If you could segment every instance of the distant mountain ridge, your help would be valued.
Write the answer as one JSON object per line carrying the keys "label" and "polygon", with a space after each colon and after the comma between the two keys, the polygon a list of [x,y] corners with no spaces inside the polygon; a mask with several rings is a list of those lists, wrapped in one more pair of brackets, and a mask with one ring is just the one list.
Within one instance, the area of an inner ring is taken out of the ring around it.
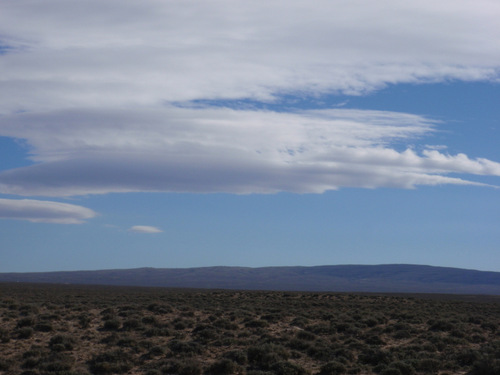
{"label": "distant mountain ridge", "polygon": [[388,265],[332,265],[305,267],[301,266],[285,267],[263,267],[259,268],[218,266],[214,267],[188,268],[146,268],[87,271],[72,271],[29,273],[0,273],[0,282],[18,282],[107,285],[226,289],[300,291],[418,293],[485,294],[500,295],[500,272],[492,272],[443,267],[402,264],[390,264]]}

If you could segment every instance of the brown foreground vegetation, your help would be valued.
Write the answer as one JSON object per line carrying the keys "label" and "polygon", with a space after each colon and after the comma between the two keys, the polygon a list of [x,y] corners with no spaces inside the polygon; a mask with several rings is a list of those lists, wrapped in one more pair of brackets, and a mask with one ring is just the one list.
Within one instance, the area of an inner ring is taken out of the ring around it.
{"label": "brown foreground vegetation", "polygon": [[500,374],[500,300],[493,297],[363,295],[359,294],[197,290],[26,284],[0,283],[0,374],[142,374],[157,375],[245,374],[249,375],[356,374],[405,375],[422,374],[460,374],[483,375]]}

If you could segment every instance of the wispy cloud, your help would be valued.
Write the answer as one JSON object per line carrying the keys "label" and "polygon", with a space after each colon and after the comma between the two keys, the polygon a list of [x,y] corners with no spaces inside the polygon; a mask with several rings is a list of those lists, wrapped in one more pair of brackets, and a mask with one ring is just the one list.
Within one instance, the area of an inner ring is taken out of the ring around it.
{"label": "wispy cloud", "polygon": [[0,199],[0,218],[7,219],[27,220],[32,222],[66,224],[81,224],[86,220],[94,217],[97,215],[93,210],[80,206],[71,204],[48,201],[33,200],[27,199],[16,200],[12,199]]}
{"label": "wispy cloud", "polygon": [[138,226],[133,226],[129,229],[128,230],[129,232],[140,233],[151,234],[160,233],[164,232],[162,230],[156,227],[152,226],[148,226],[136,225]]}
{"label": "wispy cloud", "polygon": [[320,95],[326,93],[363,94],[391,84],[437,82],[451,80],[498,80],[500,76],[500,23],[500,2],[489,0],[459,0],[404,2],[394,0],[333,2],[321,0],[313,6],[304,1],[271,2],[258,0],[246,3],[227,1],[86,1],[77,5],[57,0],[48,0],[40,4],[21,0],[5,4],[0,15],[1,54],[0,59],[0,135],[25,139],[30,146],[33,165],[0,173],[0,193],[25,195],[64,196],[140,191],[228,192],[232,193],[317,192],[344,187],[408,187],[442,184],[477,184],[465,175],[500,175],[500,164],[480,158],[448,154],[430,148],[418,153],[405,145],[431,135],[436,123],[424,117],[401,113],[337,109],[318,111],[277,112],[189,106],[192,100],[245,99],[272,101],[284,94]]}

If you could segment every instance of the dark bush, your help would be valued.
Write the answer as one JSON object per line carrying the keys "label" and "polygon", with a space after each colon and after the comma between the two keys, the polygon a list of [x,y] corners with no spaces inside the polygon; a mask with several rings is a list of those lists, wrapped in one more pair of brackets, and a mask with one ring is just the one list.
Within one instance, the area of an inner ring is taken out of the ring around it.
{"label": "dark bush", "polygon": [[161,346],[154,346],[149,350],[149,354],[152,356],[158,356],[163,355],[165,351],[163,347]]}
{"label": "dark bush", "polygon": [[146,316],[142,318],[142,323],[145,324],[156,326],[160,323],[159,322],[156,317],[152,316]]}
{"label": "dark bush", "polygon": [[383,365],[387,364],[391,362],[392,358],[391,354],[389,352],[377,349],[376,350],[370,349],[359,355],[359,360],[361,363],[370,365],[374,366],[379,365]]}
{"label": "dark bush", "polygon": [[416,373],[415,369],[412,364],[404,361],[397,361],[389,364],[388,369],[397,369],[401,375],[412,375]]}
{"label": "dark bush", "polygon": [[498,324],[496,323],[490,322],[486,322],[482,324],[481,323],[481,328],[486,329],[484,330],[489,330],[493,332],[497,332],[496,331],[498,327]]}
{"label": "dark bush", "polygon": [[429,322],[430,326],[429,329],[432,331],[450,331],[454,328],[454,324],[448,321],[444,320],[439,320],[437,321],[431,321]]}
{"label": "dark bush", "polygon": [[8,371],[11,367],[13,363],[13,361],[12,360],[4,359],[0,358],[0,371]]}
{"label": "dark bush", "polygon": [[376,327],[374,326],[378,325],[378,321],[377,320],[372,318],[369,318],[363,321],[363,323],[367,325],[366,326],[371,328],[372,327]]}
{"label": "dark bush", "polygon": [[399,369],[395,368],[388,367],[390,368],[388,368],[383,369],[380,373],[380,375],[402,375],[402,374]]}
{"label": "dark bush", "polygon": [[172,313],[173,311],[171,307],[163,304],[155,303],[151,303],[153,304],[148,305],[147,309],[152,312],[158,314],[165,314]]}
{"label": "dark bush", "polygon": [[275,364],[289,359],[289,354],[284,347],[271,344],[264,344],[259,346],[252,346],[248,348],[247,352],[247,356],[250,364],[260,369],[268,370]]}
{"label": "dark bush", "polygon": [[75,341],[72,337],[64,335],[59,334],[52,337],[49,342],[49,348],[53,351],[58,352],[65,351],[69,351],[73,350],[74,343]]}
{"label": "dark bush", "polygon": [[381,336],[374,335],[370,335],[364,339],[364,342],[369,345],[377,346],[381,346],[386,344],[385,343],[380,337]]}
{"label": "dark bush", "polygon": [[311,345],[310,342],[303,340],[299,340],[301,339],[294,338],[288,343],[288,347],[289,347],[292,349],[303,351],[309,349]]}
{"label": "dark bush", "polygon": [[33,335],[34,331],[31,327],[24,327],[17,330],[18,338],[23,339],[27,339],[31,337]]}
{"label": "dark bush", "polygon": [[250,320],[249,322],[245,323],[245,327],[250,328],[264,328],[269,326],[269,324],[267,321],[263,320]]}
{"label": "dark bush", "polygon": [[214,363],[209,366],[205,373],[211,375],[227,375],[238,374],[243,373],[243,369],[236,363],[231,360],[226,358],[227,359],[222,359]]}
{"label": "dark bush", "polygon": [[90,325],[91,319],[88,315],[84,314],[82,314],[78,316],[78,319],[80,328],[85,329],[87,329]]}
{"label": "dark bush", "polygon": [[455,361],[461,366],[470,366],[472,365],[481,358],[481,354],[476,350],[470,349],[465,349],[467,350],[462,350],[455,354]]}
{"label": "dark bush", "polygon": [[35,319],[32,317],[25,317],[19,320],[18,319],[17,326],[19,328],[26,327],[30,327],[34,325],[35,323]]}
{"label": "dark bush", "polygon": [[11,339],[9,331],[5,329],[1,328],[0,329],[0,343],[8,343],[10,340]]}
{"label": "dark bush", "polygon": [[481,358],[474,362],[471,370],[468,375],[500,375],[500,358],[497,352],[497,355],[488,355]]}
{"label": "dark bush", "polygon": [[106,320],[104,323],[103,330],[108,331],[116,331],[120,329],[121,324],[119,320],[114,318],[112,319]]}
{"label": "dark bush", "polygon": [[291,326],[295,326],[300,328],[304,328],[309,324],[309,320],[306,318],[302,316],[300,316],[295,318],[294,318],[291,323]]}
{"label": "dark bush", "polygon": [[409,330],[399,330],[395,332],[394,332],[392,336],[395,339],[399,340],[404,339],[408,339],[412,337],[412,335]]}
{"label": "dark bush", "polygon": [[202,346],[198,343],[193,341],[189,342],[177,340],[171,340],[168,346],[174,355],[180,355],[178,354],[186,355],[190,355],[201,354],[202,350]]}
{"label": "dark bush", "polygon": [[116,345],[117,341],[118,343],[119,338],[118,334],[113,332],[109,335],[101,339],[101,343],[109,345]]}
{"label": "dark bush", "polygon": [[202,324],[197,326],[193,329],[192,334],[195,336],[203,342],[208,342],[209,340],[213,340],[215,339],[219,336],[217,330],[210,326],[205,324]]}
{"label": "dark bush", "polygon": [[415,370],[427,373],[437,373],[440,367],[440,363],[437,359],[428,358],[426,359],[419,360],[414,363]]}
{"label": "dark bush", "polygon": [[341,363],[334,361],[330,362],[329,362],[321,367],[321,369],[318,375],[338,375],[345,374],[347,371],[346,367]]}
{"label": "dark bush", "polygon": [[18,309],[21,315],[25,316],[31,314],[37,314],[39,313],[39,309],[37,306],[33,305],[21,305]]}
{"label": "dark bush", "polygon": [[235,362],[240,365],[246,365],[248,362],[247,354],[243,351],[239,350],[232,350],[234,351],[229,351],[225,353],[224,353],[223,357],[231,360]]}
{"label": "dark bush", "polygon": [[106,352],[101,354],[95,355],[88,362],[90,371],[94,374],[119,374],[127,372],[133,367],[128,355],[124,352],[120,350],[116,350],[114,351]]}
{"label": "dark bush", "polygon": [[52,353],[51,355],[42,357],[38,365],[38,369],[45,373],[68,374],[72,368],[74,364],[74,359],[70,356],[66,354]]}
{"label": "dark bush", "polygon": [[317,360],[323,361],[327,361],[331,360],[334,356],[334,351],[332,347],[332,346],[325,342],[319,341],[321,342],[316,342],[307,349],[307,355]]}
{"label": "dark bush", "polygon": [[201,365],[197,361],[189,360],[191,361],[186,361],[172,360],[167,363],[167,365],[162,368],[162,373],[170,375],[200,375],[202,371]]}
{"label": "dark bush", "polygon": [[227,319],[217,319],[211,324],[215,327],[224,329],[229,330],[234,330],[238,329],[238,325],[235,323]]}
{"label": "dark bush", "polygon": [[301,340],[304,340],[311,341],[316,339],[316,335],[310,332],[306,331],[299,331],[296,335],[297,338]]}
{"label": "dark bush", "polygon": [[39,322],[41,323],[37,323],[34,327],[35,330],[41,332],[49,332],[53,331],[53,327],[51,323],[49,322]]}
{"label": "dark bush", "polygon": [[21,366],[21,368],[30,369],[37,367],[40,361],[40,359],[39,358],[35,358],[31,357],[24,360]]}
{"label": "dark bush", "polygon": [[283,317],[282,314],[272,313],[274,314],[266,314],[262,316],[261,317],[262,320],[265,320],[271,323],[275,323],[281,321]]}
{"label": "dark bush", "polygon": [[152,327],[154,328],[147,329],[144,333],[145,336],[148,337],[162,336],[165,337],[171,336],[172,334],[169,329],[162,327],[163,328],[156,327]]}
{"label": "dark bush", "polygon": [[123,324],[123,330],[130,331],[136,330],[140,330],[142,327],[141,322],[137,319],[127,319]]}
{"label": "dark bush", "polygon": [[117,346],[122,347],[126,347],[133,348],[137,346],[137,342],[135,338],[128,336],[123,336],[117,340],[116,345]]}
{"label": "dark bush", "polygon": [[307,371],[299,365],[285,361],[281,362],[279,362],[272,365],[271,369],[275,375],[306,375]]}

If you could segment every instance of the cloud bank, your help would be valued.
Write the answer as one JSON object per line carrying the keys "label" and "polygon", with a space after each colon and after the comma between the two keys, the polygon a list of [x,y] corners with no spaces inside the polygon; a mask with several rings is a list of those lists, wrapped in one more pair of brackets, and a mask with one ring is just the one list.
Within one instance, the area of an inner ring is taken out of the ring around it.
{"label": "cloud bank", "polygon": [[302,193],[318,193],[342,187],[391,187],[410,188],[418,185],[475,184],[447,174],[500,175],[500,164],[482,159],[471,159],[462,154],[451,156],[429,148],[418,153],[410,148],[398,152],[389,146],[395,143],[411,142],[433,131],[434,122],[419,116],[390,112],[335,109],[282,113],[266,111],[246,111],[223,108],[182,108],[170,107],[156,110],[86,111],[68,111],[7,116],[4,130],[12,137],[25,137],[32,146],[36,165],[0,172],[0,192],[19,195],[66,196],[120,192],[158,191],[175,192],[273,193],[283,191]]}
{"label": "cloud bank", "polygon": [[0,199],[0,218],[7,219],[26,220],[31,222],[44,223],[71,224],[81,224],[86,220],[95,217],[96,213],[92,210],[87,208],[71,204],[47,201],[24,199],[19,200],[7,199]]}
{"label": "cloud bank", "polygon": [[20,0],[3,5],[0,17],[1,44],[9,47],[0,60],[1,80],[0,108],[4,111],[62,108],[143,105],[206,99],[250,98],[269,101],[285,93],[310,93],[342,92],[348,94],[362,94],[389,84],[429,82],[448,80],[498,80],[500,53],[497,43],[500,38],[500,4],[495,0],[458,0],[403,2],[395,0],[367,1],[339,1],[319,0],[313,6],[305,1],[253,1],[246,4],[230,1],[177,1],[89,0],[77,5],[59,0],[39,2]]}
{"label": "cloud bank", "polygon": [[77,4],[56,0],[37,2],[21,0],[4,4],[0,17],[0,135],[27,140],[34,165],[0,172],[0,193],[30,196],[67,196],[141,191],[186,192],[269,193],[279,192],[318,193],[342,187],[389,187],[410,188],[420,185],[457,184],[481,185],[465,175],[500,175],[500,163],[464,155],[449,155],[435,147],[416,149],[406,146],[431,135],[438,124],[430,119],[406,113],[336,109],[280,112],[192,105],[194,101],[217,103],[219,99],[250,99],[263,102],[279,101],[283,94],[319,96],[330,93],[361,95],[392,84],[440,82],[452,80],[499,82],[500,2],[493,0],[469,0],[404,2],[393,0],[376,1],[319,1],[313,6],[304,1],[253,1],[246,4],[229,1],[87,1]]}
{"label": "cloud bank", "polygon": [[156,227],[152,226],[148,226],[136,225],[137,226],[133,226],[128,230],[129,232],[140,233],[151,234],[160,233],[164,232],[162,230]]}

